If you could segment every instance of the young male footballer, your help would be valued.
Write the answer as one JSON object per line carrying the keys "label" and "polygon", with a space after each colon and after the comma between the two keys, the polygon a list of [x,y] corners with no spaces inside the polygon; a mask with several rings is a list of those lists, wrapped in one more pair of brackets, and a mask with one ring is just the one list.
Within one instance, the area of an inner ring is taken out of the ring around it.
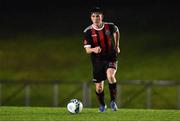
{"label": "young male footballer", "polygon": [[115,76],[117,69],[117,56],[120,51],[119,44],[119,40],[120,36],[118,27],[112,23],[106,22],[103,21],[103,11],[98,7],[94,7],[90,12],[90,16],[92,23],[91,25],[87,27],[84,31],[84,37],[83,42],[86,53],[91,55],[91,60],[93,68],[93,81],[95,84],[95,86],[97,98],[100,104],[99,111],[100,112],[105,112],[107,107],[104,98],[104,82],[106,79],[108,80],[110,96],[110,107],[112,111],[117,111],[118,108],[116,102],[116,95],[117,91],[116,84],[116,80]]}

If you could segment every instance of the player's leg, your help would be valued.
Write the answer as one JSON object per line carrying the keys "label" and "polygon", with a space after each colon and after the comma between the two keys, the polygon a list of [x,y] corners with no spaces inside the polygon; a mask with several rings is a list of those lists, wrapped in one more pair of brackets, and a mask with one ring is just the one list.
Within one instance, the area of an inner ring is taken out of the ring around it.
{"label": "player's leg", "polygon": [[116,69],[114,68],[108,68],[106,72],[107,73],[107,77],[109,84],[113,84],[116,83],[116,78],[115,77],[116,73]]}
{"label": "player's leg", "polygon": [[116,111],[118,109],[116,104],[116,100],[117,90],[116,80],[115,73],[116,75],[117,64],[112,65],[115,67],[113,67],[107,68],[106,74],[107,72],[107,78],[109,83],[109,87],[110,95],[111,99],[110,106],[113,111]]}
{"label": "player's leg", "polygon": [[116,73],[116,69],[112,68],[108,68],[107,71],[107,77],[109,84],[109,89],[110,93],[111,101],[116,101],[116,98],[117,88],[115,75]]}
{"label": "player's leg", "polygon": [[102,81],[98,83],[95,83],[96,91],[96,95],[98,100],[100,104],[99,110],[100,112],[104,112],[106,108],[104,97],[104,81]]}
{"label": "player's leg", "polygon": [[93,65],[93,82],[95,83],[96,95],[98,100],[100,104],[99,110],[100,112],[104,112],[106,108],[104,97],[104,80],[106,80],[106,71],[104,69],[105,64],[101,62],[94,62]]}
{"label": "player's leg", "polygon": [[96,91],[97,98],[101,105],[105,105],[104,98],[104,81],[103,81],[99,83],[95,83]]}

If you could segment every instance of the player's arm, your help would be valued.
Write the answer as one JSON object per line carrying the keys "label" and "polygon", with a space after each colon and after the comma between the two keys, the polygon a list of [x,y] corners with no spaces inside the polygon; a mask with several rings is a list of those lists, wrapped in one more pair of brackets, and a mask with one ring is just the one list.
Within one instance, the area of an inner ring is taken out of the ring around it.
{"label": "player's arm", "polygon": [[99,46],[97,47],[92,48],[90,47],[85,47],[86,52],[87,54],[96,53],[96,54],[101,52],[101,48]]}
{"label": "player's arm", "polygon": [[120,37],[120,33],[116,25],[116,30],[113,34],[115,43],[115,49],[117,53],[120,53],[119,43]]}
{"label": "player's arm", "polygon": [[92,49],[91,45],[91,41],[90,40],[91,34],[89,30],[85,30],[87,31],[84,31],[84,38],[83,42],[84,46],[85,49],[87,54],[96,53],[96,54],[101,52],[101,50],[100,46],[94,47]]}

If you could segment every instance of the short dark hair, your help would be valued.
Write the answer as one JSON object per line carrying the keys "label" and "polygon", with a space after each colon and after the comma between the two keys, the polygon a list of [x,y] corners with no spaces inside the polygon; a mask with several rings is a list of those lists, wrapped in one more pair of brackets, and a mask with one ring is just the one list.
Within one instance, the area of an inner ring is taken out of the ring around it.
{"label": "short dark hair", "polygon": [[97,7],[92,7],[90,11],[90,14],[95,13],[99,13],[103,14],[103,10],[99,7],[95,6]]}

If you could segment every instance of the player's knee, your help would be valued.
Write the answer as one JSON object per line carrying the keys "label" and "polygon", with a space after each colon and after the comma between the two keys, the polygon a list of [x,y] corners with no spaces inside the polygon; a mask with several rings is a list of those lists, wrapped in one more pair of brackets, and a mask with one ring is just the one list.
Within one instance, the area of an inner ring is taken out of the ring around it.
{"label": "player's knee", "polygon": [[115,77],[116,76],[112,73],[108,73],[110,74],[107,74],[107,78],[110,80],[114,79]]}
{"label": "player's knee", "polygon": [[108,82],[111,84],[117,83],[116,82],[117,81],[115,79]]}
{"label": "player's knee", "polygon": [[103,91],[103,87],[102,86],[98,86],[97,88],[96,86],[96,91],[97,93],[101,93]]}
{"label": "player's knee", "polygon": [[110,84],[116,83],[116,79],[114,74],[110,74],[108,75],[107,76],[108,80]]}

